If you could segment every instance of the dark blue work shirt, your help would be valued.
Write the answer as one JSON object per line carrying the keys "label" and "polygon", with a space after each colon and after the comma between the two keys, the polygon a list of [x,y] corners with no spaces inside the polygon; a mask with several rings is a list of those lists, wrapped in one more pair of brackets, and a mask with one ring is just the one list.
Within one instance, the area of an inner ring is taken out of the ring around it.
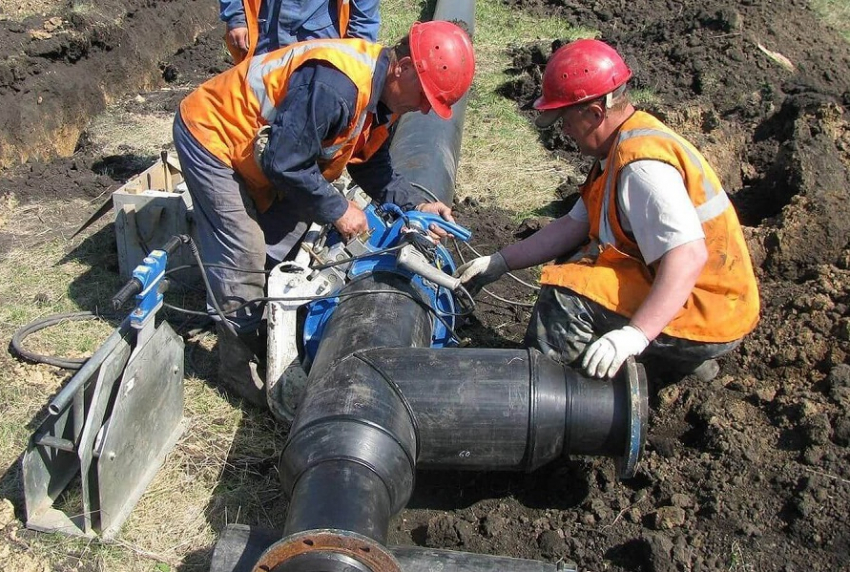
{"label": "dark blue work shirt", "polygon": [[[272,124],[268,144],[262,158],[261,167],[272,184],[294,199],[316,223],[332,223],[344,214],[348,206],[347,200],[324,178],[317,162],[320,156],[323,140],[332,140],[348,129],[356,109],[357,88],[350,78],[335,68],[322,62],[308,62],[291,74],[287,95],[278,105],[276,118]],[[390,157],[388,139],[369,160],[357,165],[348,165],[348,171],[354,181],[371,197],[379,202],[392,202],[407,210],[429,200],[411,186],[408,180],[394,170]],[[391,114],[389,109],[379,101],[386,77],[389,63],[389,49],[381,51],[373,78],[372,97],[366,109],[372,114],[373,126],[389,123]]]}
{"label": "dark blue work shirt", "polygon": [[[338,17],[340,0],[262,0],[259,7],[258,20],[259,36],[254,54],[258,55],[301,41],[324,38],[340,38]],[[373,42],[377,41],[380,21],[379,10],[379,0],[349,0],[349,20],[345,38],[360,38]],[[227,23],[228,30],[247,26],[243,0],[219,0],[221,20]]]}

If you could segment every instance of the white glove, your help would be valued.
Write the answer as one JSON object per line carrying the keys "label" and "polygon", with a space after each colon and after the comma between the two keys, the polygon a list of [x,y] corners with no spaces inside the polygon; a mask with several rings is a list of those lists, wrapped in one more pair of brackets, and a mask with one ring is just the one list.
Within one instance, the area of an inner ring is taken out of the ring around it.
{"label": "white glove", "polygon": [[590,377],[607,378],[613,377],[619,370],[622,364],[628,357],[638,355],[648,346],[649,341],[640,329],[628,325],[623,328],[611,331],[597,340],[587,349],[580,365]]}
{"label": "white glove", "polygon": [[463,286],[467,289],[471,296],[475,296],[484,286],[495,281],[509,271],[506,261],[501,254],[498,252],[490,256],[479,257],[461,265],[454,274],[455,277],[459,277]]}

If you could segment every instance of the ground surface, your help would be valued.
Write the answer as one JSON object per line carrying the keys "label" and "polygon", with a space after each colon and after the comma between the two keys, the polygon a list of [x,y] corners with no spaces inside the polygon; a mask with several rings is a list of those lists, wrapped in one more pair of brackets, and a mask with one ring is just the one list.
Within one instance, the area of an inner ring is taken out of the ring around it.
{"label": "ground surface", "polygon": [[[747,570],[850,570],[850,266],[850,130],[847,123],[850,100],[850,47],[835,31],[825,28],[803,0],[630,1],[510,0],[515,9],[557,15],[574,24],[598,30],[624,53],[635,72],[634,85],[655,94],[646,106],[690,137],[713,162],[740,212],[761,284],[763,311],[758,329],[722,363],[722,374],[711,383],[670,379],[661,371],[650,371],[652,412],[645,456],[636,479],[620,483],[606,459],[571,459],[530,474],[421,474],[410,507],[394,522],[390,541],[546,560],[572,559],[584,570],[662,571]],[[123,113],[172,113],[187,87],[226,67],[218,30],[210,31],[215,14],[210,2],[113,0],[97,11],[61,11],[20,22],[0,20],[0,49],[11,56],[0,62],[0,162],[9,166],[0,177],[0,193],[24,204],[63,198],[94,198],[153,160],[157,149],[106,152],[82,133],[89,115],[131,89],[157,88],[123,105]],[[482,300],[475,317],[462,332],[477,346],[513,346],[521,339],[528,311]],[[488,252],[534,229],[540,219],[518,225],[508,216],[467,199],[456,205],[460,221],[474,229],[476,245]],[[513,78],[501,90],[531,116],[530,103],[539,90],[540,68],[552,47],[533,44],[515,48]],[[198,31],[195,45],[178,51],[179,38],[159,34],[135,41],[129,53],[123,30],[140,20],[151,26],[152,5],[169,21]],[[111,74],[131,60],[145,81],[103,90]],[[577,165],[584,161],[555,133],[544,133],[546,145]],[[504,280],[492,288],[507,298],[528,301],[529,290]],[[54,220],[54,232],[67,232],[85,217],[66,215],[66,220]],[[25,240],[0,228],[0,248],[5,250]],[[576,181],[566,181],[560,194],[573,193]],[[75,150],[71,157],[36,160]]]}

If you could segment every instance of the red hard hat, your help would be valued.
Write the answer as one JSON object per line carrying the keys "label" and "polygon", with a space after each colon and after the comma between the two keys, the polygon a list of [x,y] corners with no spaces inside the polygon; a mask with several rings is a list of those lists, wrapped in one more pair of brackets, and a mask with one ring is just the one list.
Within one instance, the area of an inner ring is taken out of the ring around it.
{"label": "red hard hat", "polygon": [[[631,78],[632,73],[619,54],[611,47],[602,41],[591,39],[582,39],[567,44],[558,49],[548,60],[542,80],[542,95],[533,104],[534,108],[543,111],[557,109],[596,99],[608,94],[624,84]],[[539,119],[547,119],[553,116],[551,123],[557,118],[557,114],[543,114]],[[547,121],[538,121],[538,125],[545,126]]]}
{"label": "red hard hat", "polygon": [[463,97],[471,85],[475,67],[474,54],[471,42],[466,32],[453,23],[445,21],[431,21],[423,23],[415,22],[408,33],[412,59],[424,92],[435,113],[444,120],[452,116],[451,106]]}

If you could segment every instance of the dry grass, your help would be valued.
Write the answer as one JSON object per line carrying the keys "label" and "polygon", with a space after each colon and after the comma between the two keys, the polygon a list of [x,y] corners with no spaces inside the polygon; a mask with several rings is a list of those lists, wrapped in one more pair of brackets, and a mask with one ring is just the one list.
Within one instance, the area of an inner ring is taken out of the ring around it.
{"label": "dry grass", "polygon": [[850,42],[850,4],[845,0],[812,0],[811,4],[815,11],[820,14],[825,22],[844,36]]}
{"label": "dry grass", "polygon": [[107,112],[95,118],[86,130],[92,144],[102,149],[103,155],[117,155],[130,153],[141,156],[157,156],[162,149],[171,145],[171,129],[174,118],[172,114],[143,115],[127,112],[121,109],[119,104],[113,104]]}
{"label": "dry grass", "polygon": [[21,21],[29,16],[38,15],[48,15],[57,13],[66,3],[64,0],[0,0],[0,19],[8,19],[17,21]]}

